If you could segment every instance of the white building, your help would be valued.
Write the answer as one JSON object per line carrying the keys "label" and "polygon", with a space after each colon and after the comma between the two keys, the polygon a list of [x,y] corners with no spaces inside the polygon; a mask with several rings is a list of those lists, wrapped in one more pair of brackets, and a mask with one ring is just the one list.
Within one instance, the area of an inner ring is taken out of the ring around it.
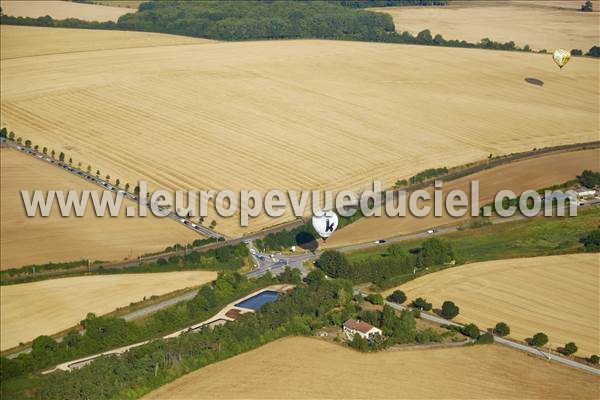
{"label": "white building", "polygon": [[596,191],[595,189],[591,189],[584,187],[582,187],[575,190],[575,192],[579,199],[590,197],[592,197],[596,195]]}
{"label": "white building", "polygon": [[381,336],[383,332],[379,329],[365,322],[357,320],[347,320],[343,325],[343,330],[346,336],[349,340],[353,339],[354,335],[359,334],[363,338],[370,340],[374,339],[377,335]]}

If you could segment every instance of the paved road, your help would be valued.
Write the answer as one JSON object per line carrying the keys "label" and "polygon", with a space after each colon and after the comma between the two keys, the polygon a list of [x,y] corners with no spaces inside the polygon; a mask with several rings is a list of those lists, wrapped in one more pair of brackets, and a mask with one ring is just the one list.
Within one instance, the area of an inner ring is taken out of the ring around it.
{"label": "paved road", "polygon": [[[31,155],[32,157],[48,164],[53,165],[65,171],[90,182],[104,189],[123,196],[125,198],[137,203],[139,208],[145,206],[150,207],[153,205],[161,211],[165,209],[158,206],[158,204],[154,204],[147,200],[140,199],[136,194],[128,192],[102,179],[77,168],[71,166],[67,163],[58,161],[44,154],[17,144],[11,141],[2,139],[2,144],[17,150],[25,154]],[[225,238],[225,236],[201,225],[197,224],[186,218],[180,217],[174,211],[169,211],[167,217],[179,223],[187,228],[204,235],[216,239]]]}
{"label": "paved road", "polygon": [[[554,354],[540,350],[540,349],[516,342],[494,335],[494,339],[496,343],[516,349],[540,357],[572,367],[581,370],[597,375],[600,375],[600,369]],[[420,318],[434,323],[440,325],[449,325],[462,327],[462,325],[428,313],[422,312],[420,314]],[[396,310],[403,310],[408,308],[408,307],[387,301],[383,302]],[[367,295],[355,290],[355,293],[359,293],[363,296]]]}

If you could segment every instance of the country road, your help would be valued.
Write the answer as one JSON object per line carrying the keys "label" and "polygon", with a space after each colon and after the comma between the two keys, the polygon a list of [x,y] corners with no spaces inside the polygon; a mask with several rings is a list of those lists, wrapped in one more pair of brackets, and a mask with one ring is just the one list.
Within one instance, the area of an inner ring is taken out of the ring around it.
{"label": "country road", "polygon": [[[514,349],[526,352],[535,356],[542,357],[550,361],[554,361],[565,365],[597,375],[600,375],[600,369],[588,365],[554,354],[540,350],[540,349],[519,343],[494,335],[494,341],[499,344],[510,347]],[[462,327],[462,325],[428,313],[422,312],[420,314],[420,318],[434,323],[440,325],[451,325],[459,327]],[[383,302],[397,310],[403,310],[408,308],[408,307],[387,301]],[[360,294],[364,296],[366,294],[362,293]]]}

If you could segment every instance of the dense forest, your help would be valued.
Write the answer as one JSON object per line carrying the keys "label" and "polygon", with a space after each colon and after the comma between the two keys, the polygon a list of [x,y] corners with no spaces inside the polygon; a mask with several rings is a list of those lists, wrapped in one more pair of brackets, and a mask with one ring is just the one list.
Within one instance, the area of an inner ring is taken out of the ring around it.
{"label": "dense forest", "polygon": [[[177,1],[158,1],[141,3],[138,12],[122,15],[117,22],[92,22],[75,19],[56,20],[48,16],[33,18],[2,15],[0,19],[1,24],[76,28],[133,30],[175,34],[221,40],[250,40],[310,38],[365,41],[504,50],[532,51],[529,46],[519,47],[512,41],[502,43],[485,38],[476,43],[459,40],[447,40],[438,34],[434,35],[428,30],[421,31],[416,36],[406,32],[396,32],[392,17],[388,14],[364,10],[363,8],[403,5],[444,5],[445,1],[423,0],[321,1],[232,1],[199,1],[195,2]],[[600,56],[595,46],[585,55]]]}
{"label": "dense forest", "polygon": [[404,251],[400,245],[389,245],[386,257],[371,257],[350,262],[343,253],[333,250],[325,250],[316,263],[320,269],[330,277],[348,279],[355,283],[371,282],[380,287],[387,287],[396,277],[414,273],[417,270],[434,266],[446,265],[455,262],[455,256],[451,245],[437,238],[432,238],[424,241],[420,247],[413,249],[409,252]]}

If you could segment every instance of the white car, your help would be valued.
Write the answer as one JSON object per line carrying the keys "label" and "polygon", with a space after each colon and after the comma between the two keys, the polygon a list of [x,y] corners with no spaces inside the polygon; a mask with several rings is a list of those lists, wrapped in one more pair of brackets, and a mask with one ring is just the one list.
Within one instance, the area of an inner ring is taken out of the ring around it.
{"label": "white car", "polygon": [[432,234],[435,233],[435,230],[431,229],[429,231],[428,229],[426,233],[428,234]]}
{"label": "white car", "polygon": [[254,255],[258,254],[256,253],[258,252],[254,249],[250,249],[250,253]]}

